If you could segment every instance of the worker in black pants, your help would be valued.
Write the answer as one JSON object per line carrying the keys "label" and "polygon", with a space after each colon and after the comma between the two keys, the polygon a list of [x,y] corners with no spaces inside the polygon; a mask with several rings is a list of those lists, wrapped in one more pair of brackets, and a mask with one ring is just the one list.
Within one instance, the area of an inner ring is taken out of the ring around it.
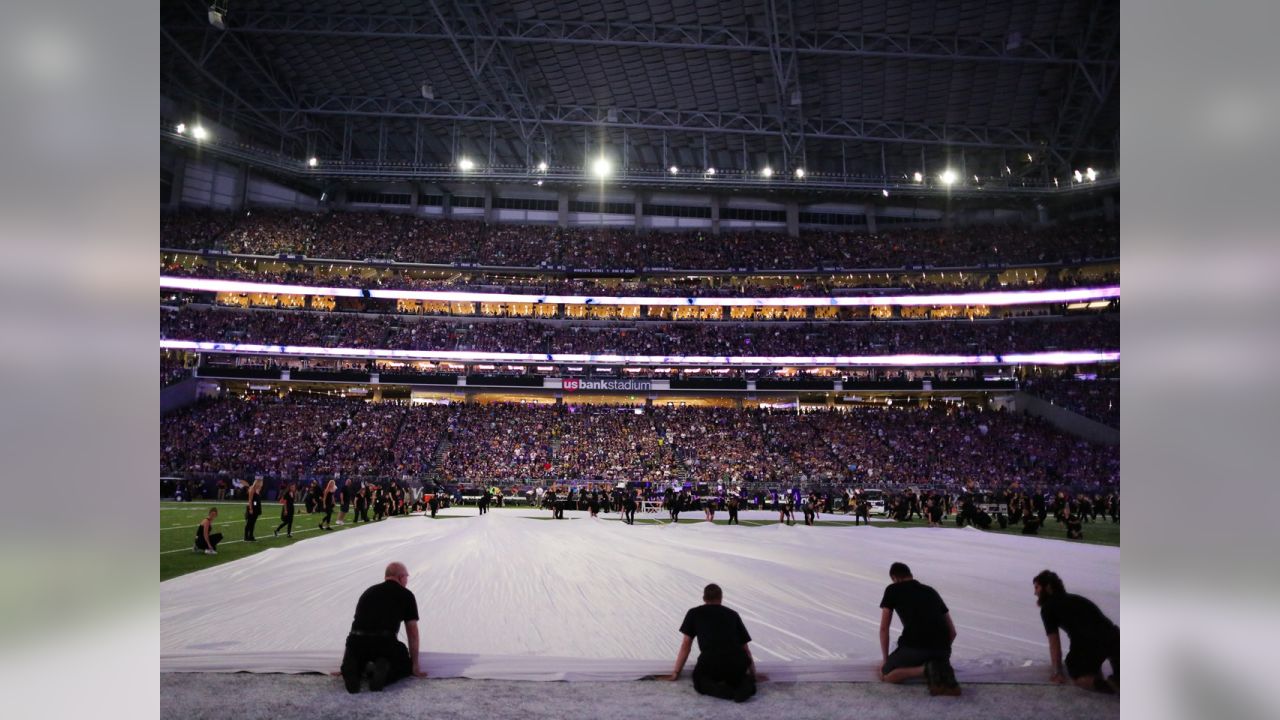
{"label": "worker in black pants", "polygon": [[733,495],[729,497],[726,505],[729,516],[728,523],[730,525],[739,524],[738,515],[740,500],[738,496]]}
{"label": "worker in black pants", "polygon": [[623,506],[624,512],[624,521],[625,523],[634,525],[637,501],[634,492],[628,492],[625,497]]}
{"label": "worker in black pants", "polygon": [[261,497],[263,485],[262,477],[258,477],[250,487],[248,493],[245,515],[246,522],[243,540],[247,542],[256,541],[254,533],[257,518],[262,514],[262,502]]}
{"label": "worker in black pants", "polygon": [[[418,610],[414,594],[407,589],[409,573],[403,564],[394,561],[386,567],[383,582],[367,589],[359,598],[346,644],[340,672],[348,693],[359,693],[362,679],[367,676],[370,690],[376,692],[404,677],[426,677],[419,664]],[[408,648],[396,638],[401,621],[405,626]]]}

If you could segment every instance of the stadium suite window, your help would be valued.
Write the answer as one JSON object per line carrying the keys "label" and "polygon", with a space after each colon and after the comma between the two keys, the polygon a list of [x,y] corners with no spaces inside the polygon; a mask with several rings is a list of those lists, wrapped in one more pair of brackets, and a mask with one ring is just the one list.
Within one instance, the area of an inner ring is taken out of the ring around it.
{"label": "stadium suite window", "polygon": [[484,198],[471,196],[453,196],[451,203],[452,207],[469,208],[484,208]]}

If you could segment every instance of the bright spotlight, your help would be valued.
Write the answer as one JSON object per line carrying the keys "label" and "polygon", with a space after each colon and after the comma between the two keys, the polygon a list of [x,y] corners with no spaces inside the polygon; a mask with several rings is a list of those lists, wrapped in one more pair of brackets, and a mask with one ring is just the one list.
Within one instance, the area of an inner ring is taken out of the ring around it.
{"label": "bright spotlight", "polygon": [[890,192],[886,189],[882,189],[882,195],[886,198],[890,196]]}
{"label": "bright spotlight", "polygon": [[1079,170],[1075,170],[1073,174],[1073,178],[1076,183],[1082,182],[1083,178],[1082,174]]}
{"label": "bright spotlight", "polygon": [[307,162],[308,166],[313,168],[317,167],[318,163],[318,158],[314,157],[310,157]]}
{"label": "bright spotlight", "polygon": [[673,165],[668,168],[670,169],[669,170],[670,174],[674,175],[678,174],[679,170],[677,166]]}
{"label": "bright spotlight", "polygon": [[980,183],[979,176],[977,175],[975,175],[973,176],[975,184]]}
{"label": "bright spotlight", "polygon": [[1033,155],[1029,152],[1026,156],[1028,162],[1032,162],[1033,160]]}
{"label": "bright spotlight", "polygon": [[178,134],[185,134],[187,128],[186,127],[185,123],[178,123],[175,129]]}
{"label": "bright spotlight", "polygon": [[208,136],[208,132],[201,126],[195,126],[192,130],[192,135],[195,139],[200,140],[205,140]]}
{"label": "bright spotlight", "polygon": [[795,175],[797,179],[803,179],[805,176],[805,170],[802,168],[797,168],[795,171]]}
{"label": "bright spotlight", "polygon": [[709,167],[707,170],[707,175],[715,175],[717,170],[713,167]]}
{"label": "bright spotlight", "polygon": [[915,172],[913,175],[913,181],[920,184],[923,180],[923,176],[921,172]]}
{"label": "bright spotlight", "polygon": [[543,184],[543,180],[540,179],[535,182],[535,186],[542,186]]}
{"label": "bright spotlight", "polygon": [[548,168],[548,164],[544,161],[538,162],[537,168],[539,172],[547,172]]}
{"label": "bright spotlight", "polygon": [[592,169],[594,174],[599,177],[603,178],[609,175],[611,171],[611,164],[608,159],[604,157],[600,157],[593,162]]}
{"label": "bright spotlight", "polygon": [[1091,182],[1095,181],[1097,177],[1097,173],[1092,167],[1087,168],[1085,174],[1088,180]]}
{"label": "bright spotlight", "polygon": [[474,164],[472,160],[468,158],[464,157],[459,161],[459,168],[464,171],[469,171],[474,168]]}
{"label": "bright spotlight", "polygon": [[761,173],[763,177],[768,178],[772,177],[773,171],[771,167],[766,166],[762,169]]}
{"label": "bright spotlight", "polygon": [[957,173],[951,169],[945,169],[939,177],[943,184],[949,186],[954,184],[958,179]]}

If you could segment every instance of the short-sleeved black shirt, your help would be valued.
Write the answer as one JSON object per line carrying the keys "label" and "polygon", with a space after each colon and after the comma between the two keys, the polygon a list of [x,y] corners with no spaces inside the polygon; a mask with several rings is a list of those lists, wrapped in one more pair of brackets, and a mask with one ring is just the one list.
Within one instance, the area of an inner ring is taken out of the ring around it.
{"label": "short-sleeved black shirt", "polygon": [[944,649],[950,647],[949,632],[945,617],[949,610],[937,592],[932,588],[913,579],[887,585],[880,607],[896,611],[903,625],[903,631],[899,639],[899,646],[927,649]]}
{"label": "short-sleeved black shirt", "polygon": [[1115,624],[1103,614],[1096,604],[1084,597],[1069,593],[1059,596],[1053,595],[1044,599],[1041,606],[1041,617],[1047,634],[1054,634],[1061,628],[1071,640],[1073,645],[1105,640],[1114,632]]}
{"label": "short-sleeved black shirt", "polygon": [[382,583],[369,588],[359,597],[351,629],[352,631],[397,633],[401,622],[415,621],[419,619],[416,599],[413,593],[395,581],[388,579]]}
{"label": "short-sleeved black shirt", "polygon": [[679,631],[688,636],[697,638],[698,646],[701,653],[711,655],[721,655],[741,651],[743,646],[752,640],[737,612],[719,605],[705,604],[688,610]]}

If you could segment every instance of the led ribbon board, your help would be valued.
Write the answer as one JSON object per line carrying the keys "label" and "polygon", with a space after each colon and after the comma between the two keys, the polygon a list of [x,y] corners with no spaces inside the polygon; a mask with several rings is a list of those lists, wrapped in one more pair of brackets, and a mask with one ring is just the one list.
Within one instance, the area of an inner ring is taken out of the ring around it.
{"label": "led ribbon board", "polygon": [[1120,361],[1120,352],[1088,351],[1066,351],[1001,355],[938,355],[916,354],[873,356],[682,356],[555,354],[343,348],[229,343],[161,339],[161,349],[227,353],[377,359],[448,361],[461,362],[579,363],[654,365],[757,366],[908,366],[953,365],[1086,364]]}
{"label": "led ribbon board", "polygon": [[704,297],[610,296],[575,296],[435,291],[335,288],[162,276],[160,282],[161,289],[215,292],[362,297],[453,302],[584,305],[801,307],[812,306],[848,307],[890,305],[895,306],[979,305],[994,306],[1083,302],[1120,298],[1120,286],[1047,290],[882,296],[830,297],[746,297],[726,298]]}

